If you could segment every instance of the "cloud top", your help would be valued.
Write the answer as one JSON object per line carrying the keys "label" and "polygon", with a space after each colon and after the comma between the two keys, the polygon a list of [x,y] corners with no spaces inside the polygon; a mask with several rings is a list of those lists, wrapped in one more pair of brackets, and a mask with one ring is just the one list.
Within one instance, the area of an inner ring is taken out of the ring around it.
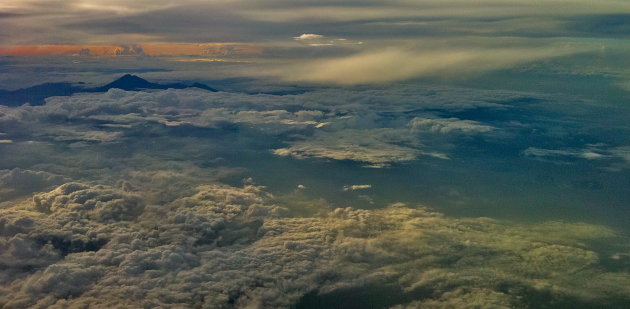
{"label": "cloud top", "polygon": [[[587,304],[593,302],[606,303],[627,298],[628,274],[603,270],[599,265],[600,257],[584,245],[585,241],[602,241],[616,237],[612,230],[594,225],[553,222],[530,225],[513,225],[485,218],[453,219],[423,208],[410,208],[397,203],[379,211],[338,208],[316,217],[287,217],[287,208],[269,203],[272,197],[260,187],[248,185],[239,188],[218,184],[198,186],[193,194],[164,205],[130,209],[135,215],[114,220],[97,209],[110,209],[107,213],[119,209],[120,201],[133,200],[134,205],[143,204],[141,199],[112,187],[67,183],[47,193],[36,195],[33,203],[1,210],[0,241],[0,262],[8,272],[3,272],[0,302],[5,308],[84,306],[99,308],[115,307],[173,306],[227,308],[290,308],[309,292],[316,291],[322,295],[370,286],[384,287],[396,282],[402,293],[430,289],[430,295],[411,301],[391,302],[400,307],[451,305],[459,308],[472,299],[477,305],[526,304],[525,293],[541,293],[560,303],[566,298]],[[515,288],[506,291],[505,284]]]}

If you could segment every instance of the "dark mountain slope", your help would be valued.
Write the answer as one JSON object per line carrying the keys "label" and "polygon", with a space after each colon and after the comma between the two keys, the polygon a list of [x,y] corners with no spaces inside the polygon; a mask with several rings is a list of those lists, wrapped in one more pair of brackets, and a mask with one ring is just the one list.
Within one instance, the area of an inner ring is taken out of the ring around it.
{"label": "dark mountain slope", "polygon": [[127,74],[114,81],[103,86],[94,88],[87,88],[79,86],[75,86],[69,83],[47,83],[27,88],[20,89],[12,91],[0,90],[0,105],[15,107],[28,103],[32,105],[41,105],[45,104],[45,98],[53,96],[66,96],[81,92],[105,92],[112,88],[116,88],[129,91],[133,91],[153,89],[170,89],[199,88],[207,91],[216,92],[217,90],[201,83],[194,83],[190,85],[181,83],[163,84],[152,83],[139,77],[134,75]]}

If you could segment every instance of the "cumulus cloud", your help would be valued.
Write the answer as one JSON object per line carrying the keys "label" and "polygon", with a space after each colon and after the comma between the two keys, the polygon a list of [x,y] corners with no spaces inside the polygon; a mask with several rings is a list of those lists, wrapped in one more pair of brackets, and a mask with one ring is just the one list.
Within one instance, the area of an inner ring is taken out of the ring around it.
{"label": "cumulus cloud", "polygon": [[300,41],[304,41],[319,40],[324,38],[324,36],[323,35],[315,34],[306,34],[306,33],[296,37],[293,37],[294,40]]}
{"label": "cumulus cloud", "polygon": [[319,39],[324,37],[323,35],[315,34],[306,34],[306,33],[301,35],[293,38],[296,40],[304,40]]}
{"label": "cumulus cloud", "polygon": [[415,160],[422,152],[416,148],[420,145],[404,131],[389,129],[379,129],[365,130],[347,129],[333,132],[316,132],[314,136],[306,140],[295,141],[288,147],[273,150],[274,154],[282,156],[290,156],[301,159],[312,157],[339,160],[349,160],[366,163],[368,167],[385,167],[392,163],[402,162]]}
{"label": "cumulus cloud", "polygon": [[[407,163],[427,155],[447,157],[440,150],[464,146],[446,141],[449,136],[490,134],[497,130],[531,130],[537,123],[514,127],[500,119],[501,113],[519,108],[516,103],[532,99],[532,94],[396,85],[364,88],[320,89],[293,95],[276,95],[174,90],[135,92],[112,90],[107,93],[48,98],[47,105],[0,108],[0,127],[16,142],[2,146],[0,187],[21,191],[19,197],[0,204],[0,308],[121,307],[280,308],[290,308],[301,302],[340,299],[359,291],[387,291],[388,306],[428,308],[478,306],[536,307],[528,301],[535,298],[550,304],[613,304],[629,302],[628,249],[607,250],[590,244],[624,244],[628,241],[611,228],[583,223],[552,222],[521,224],[485,218],[452,218],[423,207],[408,207],[399,202],[383,209],[338,208],[319,194],[321,185],[303,175],[302,165],[296,168],[299,180],[288,179],[289,196],[255,185],[249,174],[277,174],[278,162],[305,163],[271,156],[268,152],[303,159],[352,160],[373,168]],[[626,164],[628,147],[597,144],[583,148],[529,149],[527,157],[585,157],[596,163],[608,160]],[[361,195],[376,179],[354,178],[330,185],[330,192],[355,191],[361,203],[376,208],[381,197]],[[434,160],[423,166],[428,184],[444,181],[444,165],[432,172]],[[265,164],[263,172],[251,170]],[[243,186],[233,185],[245,177]],[[378,171],[359,170],[367,174]]]}
{"label": "cumulus cloud", "polygon": [[[199,257],[183,251],[186,246],[190,250],[200,246],[206,246],[209,254],[218,246],[231,246],[256,237],[257,219],[263,217],[273,217],[274,207],[261,204],[265,195],[258,188],[250,186],[242,189],[219,185],[200,187],[195,195],[173,202],[171,207],[145,208],[143,202],[134,195],[107,187],[67,183],[48,193],[35,195],[32,205],[22,210],[3,211],[3,216],[2,235],[8,241],[7,246],[14,247],[21,241],[24,249],[3,250],[7,261],[30,253],[30,265],[45,268],[24,280],[20,271],[30,271],[22,265],[4,265],[16,270],[15,277],[6,277],[3,283],[8,290],[21,286],[22,292],[14,290],[0,301],[4,307],[43,306],[63,306],[72,297],[85,296],[78,303],[102,303],[111,281],[101,279],[105,273],[123,271],[118,279],[139,283],[146,272],[161,269],[165,274],[199,266]],[[229,295],[219,298],[217,304],[227,304]],[[246,222],[239,224],[233,221],[236,216],[242,216]],[[164,210],[169,214],[166,223],[160,218]],[[67,256],[61,263],[53,264],[63,256]],[[205,274],[213,277],[219,269]],[[142,299],[133,299],[131,303],[139,304]],[[234,229],[233,233],[223,233],[227,229]],[[122,288],[112,293],[124,293]],[[212,307],[212,301],[208,299],[208,305]],[[155,231],[157,224],[162,227]],[[103,283],[99,288],[97,282]]]}
{"label": "cumulus cloud", "polygon": [[513,301],[510,296],[504,293],[495,291],[491,289],[481,288],[458,288],[456,290],[444,293],[437,299],[431,299],[424,301],[416,301],[401,305],[397,305],[391,308],[394,309],[403,309],[426,308],[430,309],[447,308],[491,308],[504,309],[513,308]]}
{"label": "cumulus cloud", "polygon": [[[81,131],[77,131],[73,128],[64,129],[63,127],[59,128],[60,127],[54,129],[50,134],[54,140],[59,141],[75,141],[98,142],[112,142],[117,140],[123,135],[122,132],[117,132],[99,131],[93,130]],[[41,133],[46,134],[45,131]]]}
{"label": "cumulus cloud", "polygon": [[145,55],[145,54],[142,48],[138,46],[132,45],[133,46],[124,45],[120,48],[115,50],[114,53],[117,56],[141,56]]}
{"label": "cumulus cloud", "polygon": [[19,168],[15,168],[11,170],[0,170],[0,199],[4,199],[12,196],[16,196],[22,194],[35,192],[47,189],[52,186],[62,184],[66,179],[62,176],[40,171],[24,170]]}
{"label": "cumulus cloud", "polygon": [[[108,144],[133,145],[142,128],[152,127],[153,134],[165,134],[162,144],[176,141],[168,138],[168,131],[191,128],[219,130],[212,134],[225,134],[236,128],[246,128],[247,135],[256,140],[263,136],[270,142],[267,147],[278,155],[302,159],[319,158],[356,161],[371,167],[382,167],[397,163],[413,161],[424,155],[445,159],[450,158],[449,152],[458,146],[452,140],[436,138],[425,133],[447,134],[456,137],[460,135],[487,134],[497,131],[495,126],[478,121],[438,115],[461,112],[466,110],[495,111],[514,109],[510,102],[521,100],[525,94],[496,91],[476,91],[454,88],[436,88],[426,89],[405,85],[397,85],[380,89],[326,89],[293,95],[278,95],[213,92],[192,89],[149,92],[136,92],[114,89],[102,94],[77,94],[70,97],[49,97],[46,105],[33,107],[29,106],[0,109],[0,121],[9,134],[51,143],[69,143],[76,150],[92,144]],[[511,124],[501,130],[508,133]],[[21,146],[10,149],[25,148],[23,143],[16,143]]]}
{"label": "cumulus cloud", "polygon": [[496,129],[491,126],[484,125],[476,121],[466,120],[462,120],[455,118],[442,118],[438,119],[428,118],[420,118],[416,117],[409,122],[409,125],[412,130],[418,132],[426,131],[434,133],[443,133],[441,134],[456,133],[470,134],[477,133],[486,133]]}
{"label": "cumulus cloud", "polygon": [[34,206],[40,212],[57,214],[61,212],[69,212],[78,217],[76,219],[87,218],[100,222],[108,222],[126,220],[132,220],[140,214],[144,206],[140,200],[140,198],[103,187],[92,187],[78,183],[67,183],[48,193],[33,196]]}
{"label": "cumulus cloud", "polygon": [[[617,237],[612,230],[594,225],[554,222],[532,225],[513,225],[485,218],[453,219],[423,208],[411,208],[398,204],[380,210],[336,209],[318,217],[291,217],[284,206],[271,204],[272,197],[261,187],[246,185],[240,188],[219,184],[209,184],[197,187],[192,195],[161,205],[145,205],[137,196],[109,187],[67,183],[50,192],[35,195],[33,203],[1,209],[0,230],[1,263],[6,270],[1,277],[0,303],[6,308],[35,307],[61,308],[70,306],[111,307],[177,306],[211,308],[290,308],[309,292],[327,295],[370,285],[383,286],[394,284],[403,294],[427,288],[432,292],[409,303],[392,302],[390,306],[417,307],[462,306],[470,302],[481,305],[523,304],[525,293],[543,293],[553,300],[574,299],[578,302],[605,302],[628,297],[627,283],[610,290],[607,285],[627,282],[627,274],[602,270],[598,263],[600,257],[583,244]],[[123,208],[129,216],[112,217],[108,215],[123,204],[136,206]]]}
{"label": "cumulus cloud", "polygon": [[[100,124],[114,129],[118,127],[124,128],[130,124],[153,122],[169,126],[192,125],[203,127],[216,127],[228,122],[282,127],[299,126],[314,126],[321,125],[320,120],[325,118],[322,111],[305,109],[291,112],[283,109],[294,102],[291,100],[277,101],[277,97],[268,95],[251,95],[235,93],[220,93],[216,94],[199,90],[170,90],[152,93],[130,92],[112,88],[106,94],[80,94],[70,97],[49,98],[47,105],[35,108],[28,114],[12,117],[12,119],[38,118],[65,117],[72,119],[87,119],[110,122]],[[50,135],[54,135],[57,140],[79,140],[108,142],[120,138],[120,131],[92,130],[60,130],[64,126],[57,125],[54,129],[45,131]]]}

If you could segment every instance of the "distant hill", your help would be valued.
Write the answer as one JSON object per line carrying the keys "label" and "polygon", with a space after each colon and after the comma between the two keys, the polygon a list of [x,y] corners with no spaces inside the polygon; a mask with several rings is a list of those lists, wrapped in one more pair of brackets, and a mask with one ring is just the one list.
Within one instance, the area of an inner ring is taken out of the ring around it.
{"label": "distant hill", "polygon": [[101,87],[91,88],[87,88],[80,86],[75,86],[70,83],[47,83],[27,88],[20,89],[12,91],[0,90],[0,105],[15,107],[28,103],[32,105],[41,105],[45,104],[45,98],[53,96],[66,96],[81,92],[105,92],[112,88],[116,88],[129,91],[134,91],[150,89],[170,89],[199,88],[207,91],[216,92],[217,90],[201,83],[185,84],[181,83],[163,84],[152,83],[135,75],[127,74]]}
{"label": "distant hill", "polygon": [[0,105],[3,105],[12,107],[19,106],[27,102],[33,105],[41,105],[45,103],[44,100],[46,97],[57,96],[67,96],[72,94],[78,92],[76,87],[69,83],[46,83],[39,85],[13,91],[8,91],[4,90],[0,91]]}
{"label": "distant hill", "polygon": [[106,91],[113,88],[116,88],[129,91],[144,89],[167,89],[162,87],[162,85],[152,83],[137,76],[129,74],[127,74],[110,83],[96,89],[98,91]]}
{"label": "distant hill", "polygon": [[181,83],[166,84],[162,84],[152,83],[135,75],[127,74],[118,79],[104,86],[97,88],[93,89],[92,92],[104,92],[110,90],[108,89],[116,88],[129,91],[134,91],[146,89],[177,89],[194,88],[198,88],[213,92],[216,92],[217,90],[206,85],[199,83],[194,83],[190,85]]}

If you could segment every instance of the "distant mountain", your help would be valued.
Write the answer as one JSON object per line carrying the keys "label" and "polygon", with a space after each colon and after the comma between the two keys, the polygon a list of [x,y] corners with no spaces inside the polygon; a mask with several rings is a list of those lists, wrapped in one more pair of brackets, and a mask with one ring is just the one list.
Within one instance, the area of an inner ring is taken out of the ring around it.
{"label": "distant mountain", "polygon": [[163,84],[152,83],[135,75],[127,74],[112,82],[100,87],[92,88],[87,88],[80,86],[74,86],[69,83],[47,83],[27,88],[20,89],[12,91],[0,90],[0,105],[15,107],[28,103],[32,105],[41,105],[45,104],[45,98],[53,96],[66,96],[81,92],[105,92],[112,88],[116,88],[129,91],[134,91],[152,89],[170,89],[199,88],[207,91],[216,92],[217,90],[201,83],[194,83],[190,85],[181,83]]}
{"label": "distant mountain", "polygon": [[43,105],[45,102],[45,98],[53,96],[67,96],[77,92],[77,88],[68,83],[47,83],[27,88],[12,91],[0,90],[0,105],[3,105],[11,107],[19,106],[27,102],[33,105]]}
{"label": "distant mountain", "polygon": [[189,87],[203,89],[212,92],[218,92],[218,90],[208,86],[204,84],[198,83],[194,83],[191,85],[187,87]]}
{"label": "distant mountain", "polygon": [[180,83],[166,84],[162,84],[152,83],[135,75],[127,74],[118,79],[104,86],[92,89],[85,89],[89,92],[104,92],[110,90],[108,89],[116,88],[129,91],[134,91],[146,89],[177,89],[194,88],[198,88],[213,92],[216,92],[217,90],[206,85],[199,83],[194,83],[191,85]]}
{"label": "distant mountain", "polygon": [[108,89],[116,88],[129,91],[133,91],[143,89],[168,89],[163,86],[159,84],[152,83],[137,76],[129,74],[127,74],[114,81],[101,87],[94,89],[94,91],[100,92],[98,91],[104,92],[110,90]]}

